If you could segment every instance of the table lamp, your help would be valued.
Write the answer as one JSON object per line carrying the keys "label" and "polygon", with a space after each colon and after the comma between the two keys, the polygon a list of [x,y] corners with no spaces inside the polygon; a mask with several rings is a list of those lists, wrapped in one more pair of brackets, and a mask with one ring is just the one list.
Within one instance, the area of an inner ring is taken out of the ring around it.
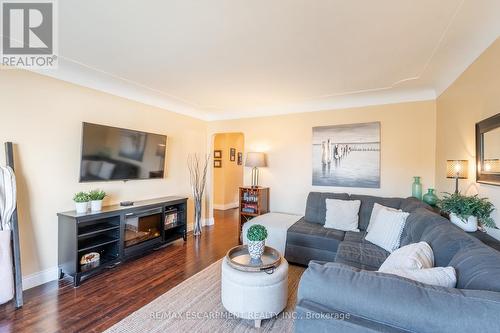
{"label": "table lamp", "polygon": [[468,161],[466,160],[447,160],[447,168],[446,177],[455,179],[455,193],[458,193],[458,180],[461,179],[467,179],[468,177]]}
{"label": "table lamp", "polygon": [[258,187],[259,170],[257,169],[260,167],[265,167],[267,166],[265,153],[259,152],[249,152],[246,157],[245,164],[246,167],[252,167],[252,187]]}

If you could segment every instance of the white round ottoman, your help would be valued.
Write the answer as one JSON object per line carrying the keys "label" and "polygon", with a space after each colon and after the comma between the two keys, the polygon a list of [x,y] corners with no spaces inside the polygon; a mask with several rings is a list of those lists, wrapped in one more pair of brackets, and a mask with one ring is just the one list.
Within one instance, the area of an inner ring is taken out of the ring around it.
{"label": "white round ottoman", "polygon": [[222,279],[221,292],[223,305],[227,311],[240,318],[246,319],[255,320],[255,327],[260,327],[261,320],[270,318],[278,315],[286,307],[288,294],[288,262],[283,257],[280,265],[270,274],[264,272],[245,272],[232,268],[228,263],[225,257],[222,263]]}

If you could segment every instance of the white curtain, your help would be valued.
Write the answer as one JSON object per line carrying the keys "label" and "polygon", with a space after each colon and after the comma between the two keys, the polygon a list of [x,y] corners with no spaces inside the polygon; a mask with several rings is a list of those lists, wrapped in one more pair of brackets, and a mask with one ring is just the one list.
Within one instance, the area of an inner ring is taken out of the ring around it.
{"label": "white curtain", "polygon": [[13,271],[11,245],[11,218],[16,206],[16,184],[14,172],[10,167],[0,167],[0,304],[6,303],[12,299],[14,295],[14,290]]}

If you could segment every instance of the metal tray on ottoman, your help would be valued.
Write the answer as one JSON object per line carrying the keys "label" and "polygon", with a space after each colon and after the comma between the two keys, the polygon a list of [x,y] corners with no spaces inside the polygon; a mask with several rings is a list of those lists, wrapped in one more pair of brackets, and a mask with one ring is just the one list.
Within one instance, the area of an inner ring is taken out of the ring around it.
{"label": "metal tray on ottoman", "polygon": [[230,266],[238,270],[249,272],[271,272],[280,265],[282,257],[278,251],[271,247],[265,246],[264,252],[260,260],[255,260],[251,258],[249,254],[247,245],[241,245],[231,248],[226,255],[227,260]]}

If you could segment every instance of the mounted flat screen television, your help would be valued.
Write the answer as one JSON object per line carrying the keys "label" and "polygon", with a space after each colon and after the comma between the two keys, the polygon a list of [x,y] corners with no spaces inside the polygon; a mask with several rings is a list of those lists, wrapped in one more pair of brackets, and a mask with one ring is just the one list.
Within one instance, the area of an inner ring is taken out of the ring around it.
{"label": "mounted flat screen television", "polygon": [[82,148],[80,170],[80,182],[89,182],[119,180],[150,179],[155,178],[164,178],[167,136],[162,135],[83,122]]}

